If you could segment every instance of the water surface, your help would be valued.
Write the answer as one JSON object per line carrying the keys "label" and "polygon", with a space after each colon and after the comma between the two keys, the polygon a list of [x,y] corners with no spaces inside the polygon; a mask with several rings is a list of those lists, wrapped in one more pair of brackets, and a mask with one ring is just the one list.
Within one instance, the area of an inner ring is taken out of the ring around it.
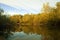
{"label": "water surface", "polygon": [[7,39],[10,40],[41,40],[41,35],[33,34],[27,34],[23,32],[14,32],[16,33],[12,33],[14,34],[12,35]]}

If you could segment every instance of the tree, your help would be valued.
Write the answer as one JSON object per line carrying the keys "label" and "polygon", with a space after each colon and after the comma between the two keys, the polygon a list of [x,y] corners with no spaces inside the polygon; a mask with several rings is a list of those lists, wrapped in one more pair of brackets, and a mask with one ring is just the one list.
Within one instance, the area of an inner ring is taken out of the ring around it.
{"label": "tree", "polygon": [[4,14],[4,10],[2,9],[0,9],[0,36],[7,37],[8,37],[8,34],[9,36],[11,32],[14,25],[14,23],[9,19],[10,18],[5,15],[2,15],[3,12]]}
{"label": "tree", "polygon": [[0,16],[3,12],[4,14],[4,10],[0,8]]}
{"label": "tree", "polygon": [[[59,33],[60,33],[60,15],[59,14],[60,14],[59,10],[60,11],[60,3],[59,2],[57,3],[57,8],[51,8],[53,10],[49,12],[48,15],[47,14],[46,12],[44,14],[41,14],[42,16],[41,16],[41,19],[42,21],[41,21],[43,25],[42,26],[41,28],[44,28],[42,32],[44,32],[42,34],[44,36],[44,39],[43,40],[60,40],[59,36],[60,37],[60,34]],[[47,10],[48,11],[48,10]],[[45,14],[45,15],[44,15]],[[43,17],[43,18],[42,17]],[[43,19],[43,20],[42,19]],[[45,29],[46,28],[46,29]]]}
{"label": "tree", "polygon": [[20,15],[12,15],[14,16],[10,16],[10,20],[14,22],[15,23],[14,26],[15,24],[13,31],[23,31],[21,30],[20,30],[22,23],[22,17],[24,16]]}

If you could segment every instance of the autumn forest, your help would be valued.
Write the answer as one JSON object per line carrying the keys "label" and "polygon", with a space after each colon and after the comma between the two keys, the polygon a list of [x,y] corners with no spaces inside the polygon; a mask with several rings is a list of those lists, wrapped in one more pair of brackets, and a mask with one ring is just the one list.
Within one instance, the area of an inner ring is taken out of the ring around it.
{"label": "autumn forest", "polygon": [[49,6],[49,3],[43,4],[42,12],[40,13],[35,14],[31,13],[32,14],[18,15],[9,16],[7,15],[3,15],[4,11],[4,9],[0,8],[0,36],[3,36],[4,38],[8,38],[9,35],[13,35],[12,32],[19,32],[23,31],[27,34],[31,33],[32,34],[37,33],[35,34],[42,35],[42,40],[60,40],[60,2],[57,2],[56,5],[56,7],[53,7]]}

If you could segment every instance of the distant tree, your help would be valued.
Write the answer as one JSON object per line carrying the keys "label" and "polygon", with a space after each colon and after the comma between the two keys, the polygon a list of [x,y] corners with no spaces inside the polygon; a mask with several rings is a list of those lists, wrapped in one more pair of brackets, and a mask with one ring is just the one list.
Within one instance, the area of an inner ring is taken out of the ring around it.
{"label": "distant tree", "polygon": [[0,9],[0,16],[3,12],[4,14],[4,11],[1,7]]}
{"label": "distant tree", "polygon": [[22,22],[22,17],[24,16],[20,15],[12,15],[14,16],[10,16],[10,20],[14,22],[15,23],[14,26],[15,24],[13,31],[22,31],[20,30]]}

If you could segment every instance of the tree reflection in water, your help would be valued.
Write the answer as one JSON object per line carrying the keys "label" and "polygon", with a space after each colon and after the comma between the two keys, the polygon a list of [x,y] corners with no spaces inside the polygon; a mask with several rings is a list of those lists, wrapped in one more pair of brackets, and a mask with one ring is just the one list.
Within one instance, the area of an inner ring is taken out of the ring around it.
{"label": "tree reflection in water", "polygon": [[14,32],[16,33],[12,33],[14,34],[12,35],[7,39],[10,40],[41,40],[41,35],[33,34],[26,34],[23,32]]}

